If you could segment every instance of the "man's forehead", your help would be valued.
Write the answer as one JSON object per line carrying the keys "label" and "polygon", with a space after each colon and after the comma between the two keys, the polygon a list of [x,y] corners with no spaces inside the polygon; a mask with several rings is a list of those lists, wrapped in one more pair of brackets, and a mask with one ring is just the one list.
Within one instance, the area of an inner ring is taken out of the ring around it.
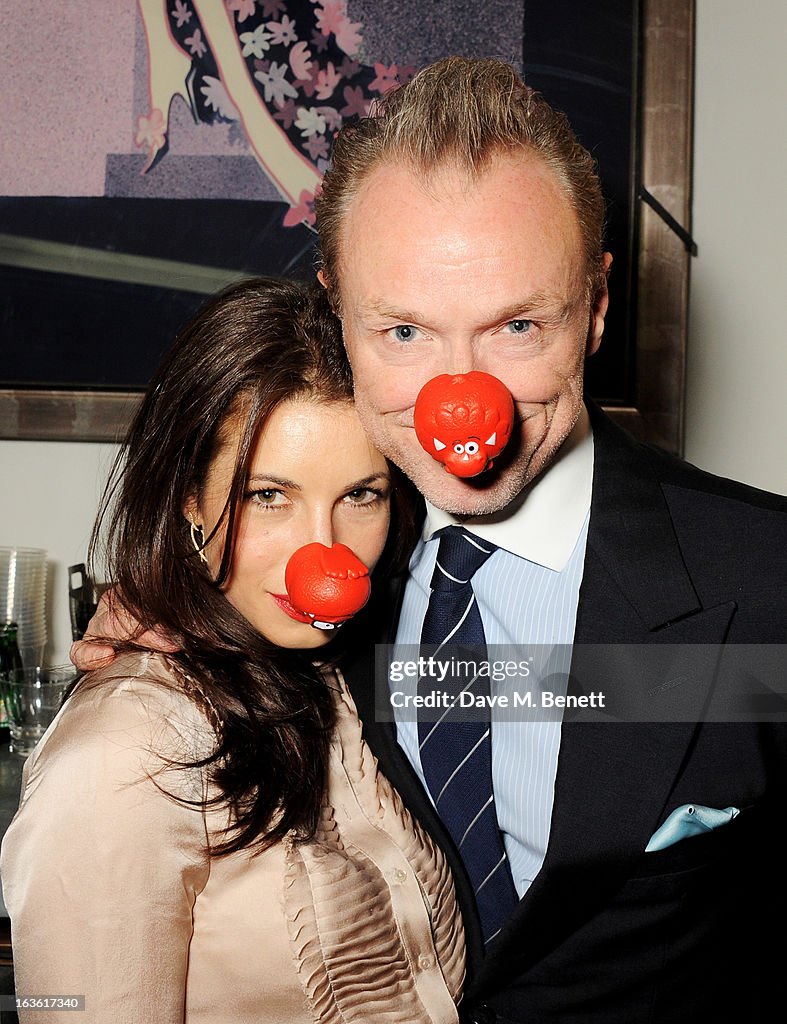
{"label": "man's forehead", "polygon": [[526,147],[494,152],[478,167],[470,166],[450,157],[435,165],[420,166],[402,156],[381,160],[368,171],[348,205],[348,211],[358,202],[379,202],[383,197],[397,199],[406,204],[410,196],[424,197],[438,203],[455,201],[459,197],[469,197],[483,188],[490,179],[500,174],[516,174],[521,185],[527,186],[528,182],[541,187],[548,183],[559,193],[564,193],[561,178],[539,153]]}
{"label": "man's forehead", "polygon": [[345,217],[339,270],[340,286],[351,287],[352,304],[358,309],[359,303],[372,312],[417,313],[412,306],[432,304],[429,291],[459,277],[465,284],[481,272],[492,291],[491,304],[502,307],[508,303],[521,308],[542,303],[543,293],[553,306],[573,299],[583,283],[584,255],[577,216],[554,172],[537,156],[519,153],[499,157],[475,177],[450,165],[424,179],[407,163],[395,162],[377,167],[358,192]]}
{"label": "man's forehead", "polygon": [[578,216],[561,179],[539,155],[524,149],[496,156],[476,175],[451,163],[426,173],[401,160],[381,163],[370,172],[347,205],[340,229],[340,242],[337,253],[339,274],[361,254],[363,259],[377,262],[384,250],[405,246],[414,253],[420,245],[430,247],[430,256],[461,259],[466,239],[484,236],[492,247],[500,245],[512,229],[553,242],[553,249],[563,249],[562,258],[584,262],[584,250]]}

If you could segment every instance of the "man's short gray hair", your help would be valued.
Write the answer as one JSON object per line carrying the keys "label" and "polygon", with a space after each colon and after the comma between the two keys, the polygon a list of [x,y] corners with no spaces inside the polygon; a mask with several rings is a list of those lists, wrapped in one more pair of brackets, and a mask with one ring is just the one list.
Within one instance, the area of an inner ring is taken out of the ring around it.
{"label": "man's short gray hair", "polygon": [[381,163],[399,163],[412,168],[426,184],[434,172],[448,166],[458,169],[472,177],[481,174],[496,156],[523,150],[538,154],[556,175],[577,216],[583,242],[589,299],[593,297],[604,282],[603,245],[605,206],[595,163],[589,152],[577,140],[565,115],[551,107],[542,95],[529,88],[509,64],[496,60],[453,56],[425,67],[409,83],[396,87],[376,102],[367,117],[343,127],[334,140],[330,170],[326,172],[316,203],[320,263],[335,309],[340,306],[341,227],[345,212],[365,180]]}

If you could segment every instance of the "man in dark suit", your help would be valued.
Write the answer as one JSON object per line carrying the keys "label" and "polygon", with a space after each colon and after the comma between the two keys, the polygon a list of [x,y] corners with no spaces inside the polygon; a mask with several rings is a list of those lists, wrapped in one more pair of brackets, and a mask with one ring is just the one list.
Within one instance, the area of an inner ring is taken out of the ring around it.
{"label": "man in dark suit", "polygon": [[[382,613],[380,638],[416,644],[426,611],[440,530],[457,523],[495,551],[473,580],[487,640],[574,645],[574,666],[582,684],[581,645],[681,645],[687,650],[717,651],[720,644],[777,645],[787,642],[784,499],[711,476],[628,437],[583,398],[583,364],[602,341],[610,259],[602,247],[603,202],[591,158],[576,142],[567,123],[500,62],[452,58],[427,68],[370,117],[340,133],[317,207],[322,264],[320,277],[342,322],[362,420],[372,441],[407,473],[427,500],[427,521],[408,576]],[[729,721],[702,721],[722,685],[717,658],[706,658],[686,675],[659,677],[643,659],[641,692],[656,702],[635,721],[587,721],[569,716],[542,732],[509,730],[491,734],[493,797],[517,902],[491,940],[480,917],[472,867],[451,830],[449,800],[429,794],[422,738],[405,722],[376,722],[372,657],[361,652],[347,671],[368,736],[384,770],[448,853],[460,895],[471,954],[466,1019],[514,1024],[764,1019],[785,993],[780,957],[765,925],[784,922],[785,886],[780,867],[786,804],[787,733],[783,724],[734,713],[739,693],[726,694]],[[420,448],[413,426],[413,405],[421,386],[435,375],[475,370],[494,374],[511,390],[518,416],[511,443],[493,471],[471,482],[449,475]],[[528,590],[547,596],[528,603]]]}

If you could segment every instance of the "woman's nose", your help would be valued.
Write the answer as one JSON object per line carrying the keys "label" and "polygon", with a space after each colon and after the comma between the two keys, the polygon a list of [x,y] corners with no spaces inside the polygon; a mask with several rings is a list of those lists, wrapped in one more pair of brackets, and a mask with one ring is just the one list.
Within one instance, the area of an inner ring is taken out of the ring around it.
{"label": "woman's nose", "polygon": [[333,522],[331,510],[316,509],[308,518],[305,531],[301,541],[302,545],[317,542],[330,548],[337,539]]}

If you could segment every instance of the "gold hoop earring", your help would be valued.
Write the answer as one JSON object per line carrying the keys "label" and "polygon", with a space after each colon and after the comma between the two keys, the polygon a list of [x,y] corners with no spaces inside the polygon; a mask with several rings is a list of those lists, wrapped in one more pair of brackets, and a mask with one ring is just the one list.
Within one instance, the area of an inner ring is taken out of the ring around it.
{"label": "gold hoop earring", "polygon": [[192,513],[189,513],[189,531],[192,544],[197,552],[202,563],[208,566],[208,560],[204,552],[204,548],[205,544],[203,527],[195,523]]}

